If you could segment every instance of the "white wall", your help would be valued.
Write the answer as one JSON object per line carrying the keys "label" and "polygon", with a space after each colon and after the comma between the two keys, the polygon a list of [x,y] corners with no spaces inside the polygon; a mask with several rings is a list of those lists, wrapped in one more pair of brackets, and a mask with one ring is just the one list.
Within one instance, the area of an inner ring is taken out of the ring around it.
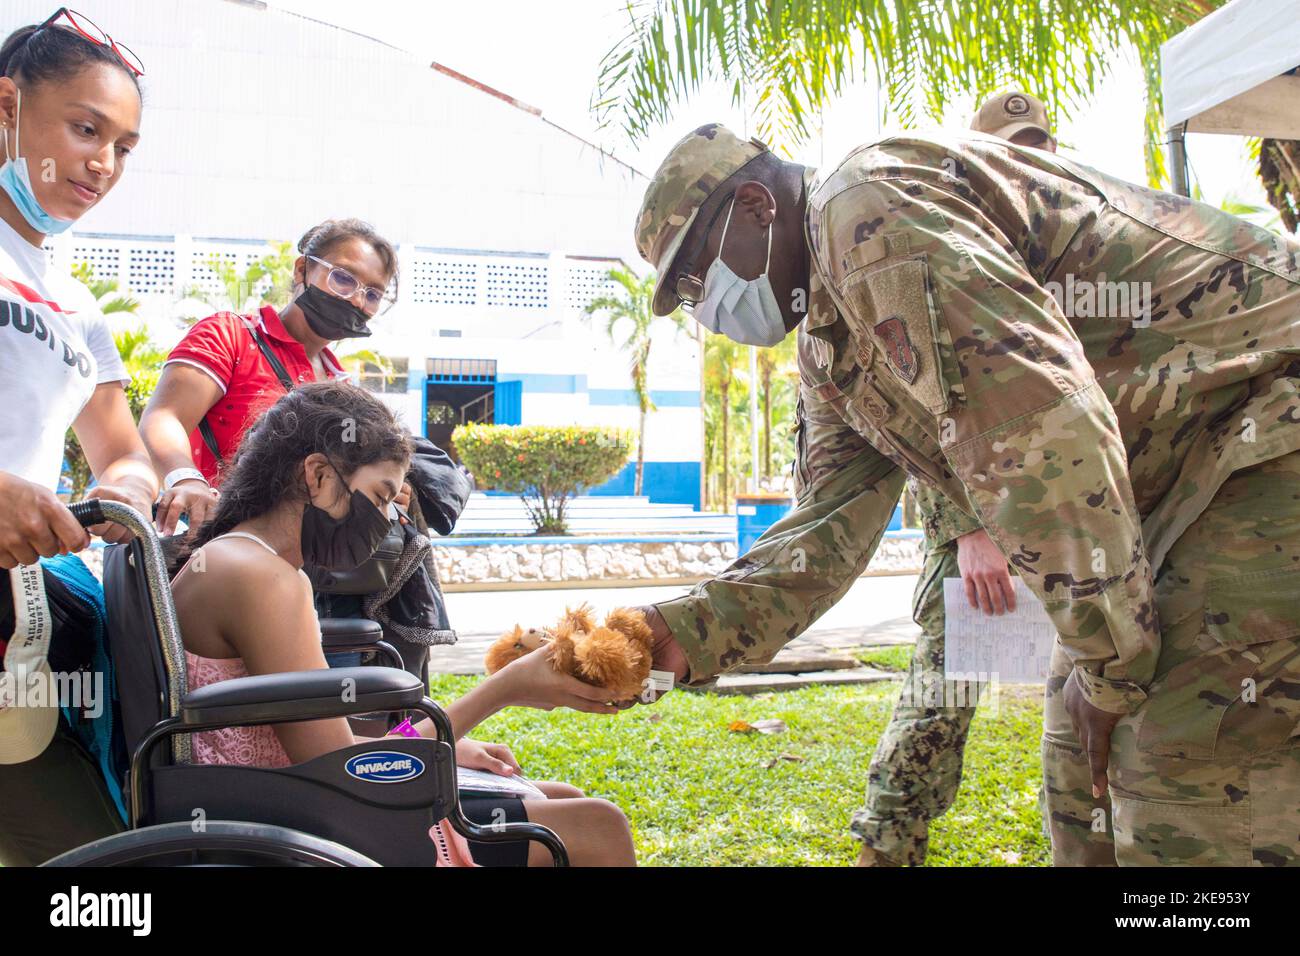
{"label": "white wall", "polygon": [[[646,184],[645,178],[542,118],[438,72],[405,51],[294,14],[223,0],[79,0],[77,8],[139,54],[146,67],[143,139],[118,187],[78,225],[80,230],[129,234],[296,240],[308,227],[330,216],[355,215],[369,220],[392,240],[440,247],[537,252],[563,250],[635,260],[633,221]],[[5,0],[1,25],[6,31],[50,15],[49,0]]]}

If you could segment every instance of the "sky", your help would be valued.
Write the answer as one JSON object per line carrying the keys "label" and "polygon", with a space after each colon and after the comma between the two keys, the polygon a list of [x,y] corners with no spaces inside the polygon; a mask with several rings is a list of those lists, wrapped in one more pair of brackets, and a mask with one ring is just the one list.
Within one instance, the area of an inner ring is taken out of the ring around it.
{"label": "sky", "polygon": [[[719,121],[748,136],[753,132],[743,111],[733,106],[726,91],[707,87],[676,108],[672,119],[635,146],[609,131],[598,131],[589,107],[602,58],[626,29],[626,0],[567,0],[539,3],[534,0],[498,0],[473,4],[452,0],[268,0],[270,5],[369,35],[430,61],[437,61],[542,110],[545,118],[611,149],[620,158],[649,175],[679,137],[704,122]],[[1082,162],[1131,181],[1145,182],[1142,146],[1143,87],[1139,67],[1131,58],[1118,63],[1096,98],[1057,131],[1065,153]],[[879,135],[877,95],[872,82],[855,83],[823,112],[821,134],[795,150],[794,160],[817,167],[835,162],[856,146]],[[1217,203],[1226,196],[1263,206],[1263,193],[1251,171],[1242,137],[1193,134],[1188,137],[1193,177],[1209,202]],[[946,119],[946,125],[968,126],[977,103],[958,104]]]}

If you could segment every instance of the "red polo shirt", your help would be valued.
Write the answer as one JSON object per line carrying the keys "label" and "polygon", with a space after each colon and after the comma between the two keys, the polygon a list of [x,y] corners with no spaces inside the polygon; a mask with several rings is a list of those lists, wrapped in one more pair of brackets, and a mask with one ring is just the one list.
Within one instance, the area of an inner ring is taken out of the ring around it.
{"label": "red polo shirt", "polygon": [[[286,393],[271,365],[253,340],[248,323],[256,323],[259,334],[284,367],[295,384],[316,381],[315,372],[303,346],[287,332],[273,306],[263,306],[256,316],[243,316],[228,312],[218,313],[198,321],[170,353],[165,364],[179,363],[195,367],[209,376],[221,387],[223,394],[207,415],[223,459],[230,462],[244,433],[260,413]],[[196,466],[215,487],[218,483],[217,463],[198,430],[190,435],[192,453]],[[326,347],[321,354],[322,362],[331,378],[347,377],[335,355]]]}

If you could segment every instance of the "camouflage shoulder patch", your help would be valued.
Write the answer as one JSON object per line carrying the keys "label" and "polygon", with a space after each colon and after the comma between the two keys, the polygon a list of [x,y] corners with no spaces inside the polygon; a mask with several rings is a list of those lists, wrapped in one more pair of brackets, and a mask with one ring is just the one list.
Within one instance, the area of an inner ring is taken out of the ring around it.
{"label": "camouflage shoulder patch", "polygon": [[893,316],[875,325],[873,331],[884,343],[884,352],[891,368],[908,384],[914,383],[919,371],[919,356],[908,335],[906,325],[899,316]]}

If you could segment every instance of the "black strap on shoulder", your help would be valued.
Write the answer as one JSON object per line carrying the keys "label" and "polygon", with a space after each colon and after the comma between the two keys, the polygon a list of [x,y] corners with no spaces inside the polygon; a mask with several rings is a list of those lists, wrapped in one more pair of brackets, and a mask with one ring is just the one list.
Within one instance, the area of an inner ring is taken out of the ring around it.
{"label": "black strap on shoulder", "polygon": [[224,463],[220,453],[215,435],[205,415],[200,421],[199,426],[199,432],[204,442],[216,461],[219,469]]}
{"label": "black strap on shoulder", "polygon": [[[293,389],[293,381],[282,363],[259,334],[254,327],[248,326],[251,335],[254,342],[271,367],[276,376],[287,393]],[[205,415],[199,422],[199,432],[206,445],[214,457],[219,468],[224,465],[224,461],[219,451],[215,434]]]}
{"label": "black strap on shoulder", "polygon": [[287,393],[293,389],[293,381],[281,362],[278,358],[254,328],[250,327],[250,333],[254,342],[268,362]]}

